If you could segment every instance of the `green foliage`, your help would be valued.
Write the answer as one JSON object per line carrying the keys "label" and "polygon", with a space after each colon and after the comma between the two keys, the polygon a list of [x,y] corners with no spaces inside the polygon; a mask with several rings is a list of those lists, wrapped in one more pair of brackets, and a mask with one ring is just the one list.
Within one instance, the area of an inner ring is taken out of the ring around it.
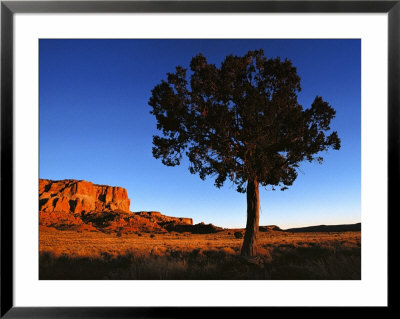
{"label": "green foliage", "polygon": [[167,73],[167,80],[163,80],[153,89],[149,104],[152,108],[151,113],[157,118],[157,127],[162,134],[153,137],[153,156],[169,166],[179,165],[184,154],[190,160],[190,173],[198,173],[203,181],[207,175],[215,176],[215,185],[220,188],[228,178],[236,184],[238,192],[245,192],[245,183],[250,180],[256,180],[263,186],[271,185],[280,187],[283,191],[295,181],[299,164],[303,160],[322,162],[323,158],[317,155],[322,151],[332,148],[338,150],[340,146],[340,140],[336,132],[330,132],[330,123],[336,112],[332,107],[320,97],[316,97],[310,108],[305,109],[297,102],[297,94],[301,91],[300,78],[290,60],[267,59],[262,49],[258,51],[250,51],[242,57],[228,55],[219,68],[212,64],[208,64],[206,58],[201,54],[193,57],[190,66],[190,75],[187,81],[187,70],[180,66],[176,67],[175,73]]}

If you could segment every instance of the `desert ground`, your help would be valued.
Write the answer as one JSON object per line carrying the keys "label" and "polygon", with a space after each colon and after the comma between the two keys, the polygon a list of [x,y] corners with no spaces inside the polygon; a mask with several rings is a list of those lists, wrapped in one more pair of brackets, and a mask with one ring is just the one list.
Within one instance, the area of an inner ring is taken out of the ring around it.
{"label": "desert ground", "polygon": [[149,233],[143,232],[130,234],[61,230],[50,227],[40,226],[39,245],[39,279],[90,279],[94,280],[103,279],[123,280],[138,279],[152,280],[167,279],[235,280],[239,279],[300,280],[304,279],[319,280],[341,279],[346,280],[361,279],[361,231],[333,232],[304,232],[298,233],[272,230],[260,231],[258,238],[258,257],[250,259],[240,258],[240,249],[243,239],[235,237],[235,231],[244,233],[244,229],[226,229],[210,234],[196,234],[187,232]]}
{"label": "desert ground", "polygon": [[361,224],[311,227],[304,229],[283,230],[274,225],[259,227],[257,256],[249,258],[240,257],[240,251],[243,241],[244,229],[227,229],[210,224],[200,223],[194,225],[191,217],[171,217],[156,211],[130,212],[130,199],[125,188],[96,184],[82,180],[67,179],[58,181],[39,179],[39,279],[79,279],[90,280],[113,279],[129,280],[134,279],[157,280],[161,279],[206,280],[277,279],[361,279]]}

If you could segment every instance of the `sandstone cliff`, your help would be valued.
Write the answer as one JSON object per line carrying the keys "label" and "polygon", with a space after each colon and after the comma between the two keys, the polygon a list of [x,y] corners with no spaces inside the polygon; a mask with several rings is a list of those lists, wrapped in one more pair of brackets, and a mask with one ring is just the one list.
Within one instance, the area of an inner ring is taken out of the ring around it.
{"label": "sandstone cliff", "polygon": [[183,225],[190,226],[194,224],[191,218],[170,217],[154,211],[143,211],[134,213],[129,210],[130,206],[130,200],[125,189],[121,187],[117,187],[102,185],[97,185],[87,181],[69,179],[57,181],[43,179],[39,179],[39,224],[43,226],[53,227],[59,229],[86,231],[94,231],[127,233],[150,232],[165,232],[175,230],[177,225]]}
{"label": "sandstone cliff", "polygon": [[98,185],[82,180],[64,180],[56,181],[41,179],[39,181],[39,210],[45,212],[63,212],[77,214],[93,211],[112,211],[119,210],[129,212],[130,200],[125,189],[121,187],[115,187],[102,185]]}

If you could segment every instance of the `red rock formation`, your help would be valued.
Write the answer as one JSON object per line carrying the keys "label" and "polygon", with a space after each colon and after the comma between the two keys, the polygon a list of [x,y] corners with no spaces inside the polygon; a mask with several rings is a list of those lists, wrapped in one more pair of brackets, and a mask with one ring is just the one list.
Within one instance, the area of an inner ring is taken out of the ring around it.
{"label": "red rock formation", "polygon": [[119,187],[115,187],[103,185],[97,185],[87,181],[70,179],[55,181],[44,179],[39,179],[39,225],[47,227],[52,227],[63,230],[92,231],[96,231],[125,233],[148,232],[165,232],[168,230],[174,230],[176,226],[185,226],[193,225],[193,220],[189,218],[172,217],[163,215],[159,212],[151,211],[145,212],[145,211],[133,213],[129,211],[130,200],[129,200],[126,189]]}
{"label": "red rock formation", "polygon": [[84,212],[114,210],[119,210],[129,212],[130,200],[127,195],[127,190],[121,187],[116,187],[101,185],[97,185],[87,181],[67,180],[53,181],[51,180],[39,179],[39,210],[45,212],[70,212],[77,214]]}
{"label": "red rock formation", "polygon": [[152,211],[143,211],[134,213],[153,222],[155,222],[161,225],[171,224],[188,225],[193,225],[193,221],[192,218],[188,218],[172,217],[164,215],[163,216],[160,212]]}

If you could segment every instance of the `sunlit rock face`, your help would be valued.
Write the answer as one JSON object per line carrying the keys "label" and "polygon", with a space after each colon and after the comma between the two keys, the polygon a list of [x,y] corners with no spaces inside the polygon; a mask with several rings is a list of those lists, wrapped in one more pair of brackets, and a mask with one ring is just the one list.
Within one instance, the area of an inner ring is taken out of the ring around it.
{"label": "sunlit rock face", "polygon": [[127,233],[176,231],[178,226],[192,226],[194,221],[190,218],[176,217],[167,216],[155,211],[130,212],[130,202],[126,188],[111,186],[94,184],[89,181],[68,179],[56,181],[45,179],[39,179],[39,225],[56,228],[62,230],[93,231]]}
{"label": "sunlit rock face", "polygon": [[87,181],[81,180],[65,180],[55,181],[44,179],[39,179],[39,211],[48,212],[71,212],[75,214],[79,214],[83,212],[98,211],[112,211],[117,210],[129,212],[130,202],[125,188],[102,185],[97,185]]}
{"label": "sunlit rock face", "polygon": [[156,222],[164,226],[168,224],[181,225],[193,225],[193,221],[192,218],[174,217],[167,216],[160,213],[161,212],[153,211],[144,211],[135,213],[136,214],[143,218],[145,218],[153,222]]}

